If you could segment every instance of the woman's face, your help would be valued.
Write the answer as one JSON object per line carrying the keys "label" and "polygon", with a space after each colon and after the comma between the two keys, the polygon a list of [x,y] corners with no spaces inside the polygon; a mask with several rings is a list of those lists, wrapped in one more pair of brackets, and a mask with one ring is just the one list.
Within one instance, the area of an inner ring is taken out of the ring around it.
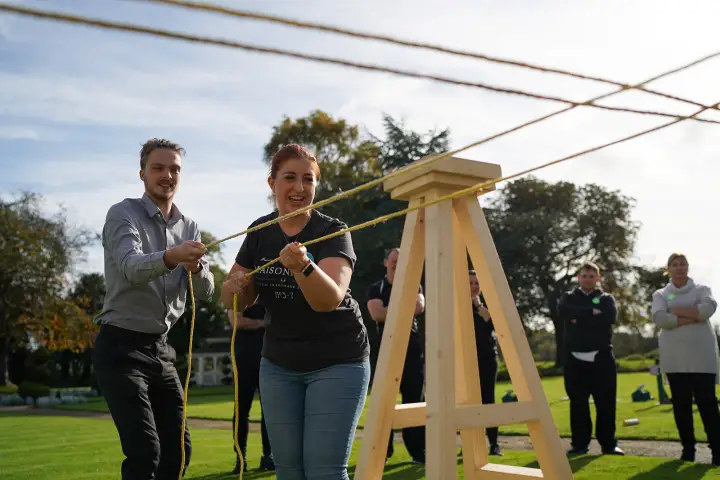
{"label": "woman's face", "polygon": [[300,158],[291,158],[282,163],[278,170],[275,178],[270,177],[268,180],[270,187],[274,194],[278,210],[281,215],[300,209],[313,203],[316,185],[316,177],[313,163],[309,160]]}
{"label": "woman's face", "polygon": [[479,282],[476,275],[470,275],[470,286],[471,296],[474,297],[479,295],[480,293],[480,287]]}
{"label": "woman's face", "polygon": [[683,257],[676,258],[669,264],[668,269],[669,274],[672,280],[676,282],[683,282],[687,279],[689,266],[687,260]]}

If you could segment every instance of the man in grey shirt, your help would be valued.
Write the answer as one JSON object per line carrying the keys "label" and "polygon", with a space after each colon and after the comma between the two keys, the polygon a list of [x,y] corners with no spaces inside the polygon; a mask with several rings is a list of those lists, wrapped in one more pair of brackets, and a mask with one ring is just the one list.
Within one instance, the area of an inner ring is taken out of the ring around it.
{"label": "man in grey shirt", "polygon": [[167,333],[184,311],[188,292],[188,275],[192,274],[194,290],[198,298],[210,299],[214,291],[214,280],[204,256],[206,249],[200,241],[200,232],[196,223],[183,215],[173,202],[180,180],[181,163],[184,149],[175,143],[161,139],[151,139],[143,145],[140,155],[140,176],[146,188],[141,199],[126,199],[112,206],[108,211],[102,235],[107,290],[102,311],[94,321],[101,325],[93,353],[93,363],[98,384],[107,403],[119,434],[125,459],[122,464],[122,480],[176,480],[189,463],[191,452],[190,435],[185,429],[185,466],[181,465],[181,444],[183,397],[182,385],[173,363],[176,358],[175,350],[167,343]]}

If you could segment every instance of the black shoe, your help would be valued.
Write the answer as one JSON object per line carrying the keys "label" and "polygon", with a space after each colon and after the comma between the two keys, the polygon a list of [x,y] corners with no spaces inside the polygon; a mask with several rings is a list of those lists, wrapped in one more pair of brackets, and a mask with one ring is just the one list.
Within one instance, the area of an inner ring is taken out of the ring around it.
{"label": "black shoe", "polygon": [[612,455],[623,456],[626,454],[617,446],[612,449],[608,450],[602,450],[602,454],[605,455]]}
{"label": "black shoe", "polygon": [[[236,462],[235,467],[231,473],[236,475],[240,473],[241,469],[241,458],[238,454],[236,457]],[[247,470],[247,462],[245,458],[242,458],[242,465],[244,465],[243,470]]]}
{"label": "black shoe", "polygon": [[425,460],[423,457],[422,459],[418,458],[413,458],[412,460],[412,464],[425,465]]}
{"label": "black shoe", "polygon": [[569,455],[580,455],[587,454],[589,451],[588,447],[581,448],[577,447],[573,447],[566,453]]}
{"label": "black shoe", "polygon": [[489,451],[489,455],[494,456],[504,456],[499,446],[500,445],[495,444],[491,445]]}
{"label": "black shoe", "polygon": [[260,461],[260,464],[259,469],[265,471],[275,471],[276,467],[275,466],[274,459],[272,454],[267,454],[269,455],[263,455]]}

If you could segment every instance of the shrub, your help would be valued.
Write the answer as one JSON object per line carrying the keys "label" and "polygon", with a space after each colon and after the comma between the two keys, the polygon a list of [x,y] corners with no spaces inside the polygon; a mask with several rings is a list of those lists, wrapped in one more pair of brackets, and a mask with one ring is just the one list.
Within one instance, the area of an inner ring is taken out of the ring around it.
{"label": "shrub", "polygon": [[24,398],[33,398],[33,400],[37,400],[40,397],[49,396],[50,391],[49,387],[40,383],[28,380],[21,383],[18,389],[18,394]]}

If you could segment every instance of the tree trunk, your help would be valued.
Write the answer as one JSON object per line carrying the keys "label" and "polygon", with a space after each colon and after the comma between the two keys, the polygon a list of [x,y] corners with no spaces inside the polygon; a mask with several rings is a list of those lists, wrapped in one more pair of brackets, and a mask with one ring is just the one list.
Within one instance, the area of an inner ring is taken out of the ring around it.
{"label": "tree trunk", "polygon": [[9,337],[3,336],[0,339],[0,386],[7,386],[9,383],[8,360],[9,355],[10,351],[9,344]]}

